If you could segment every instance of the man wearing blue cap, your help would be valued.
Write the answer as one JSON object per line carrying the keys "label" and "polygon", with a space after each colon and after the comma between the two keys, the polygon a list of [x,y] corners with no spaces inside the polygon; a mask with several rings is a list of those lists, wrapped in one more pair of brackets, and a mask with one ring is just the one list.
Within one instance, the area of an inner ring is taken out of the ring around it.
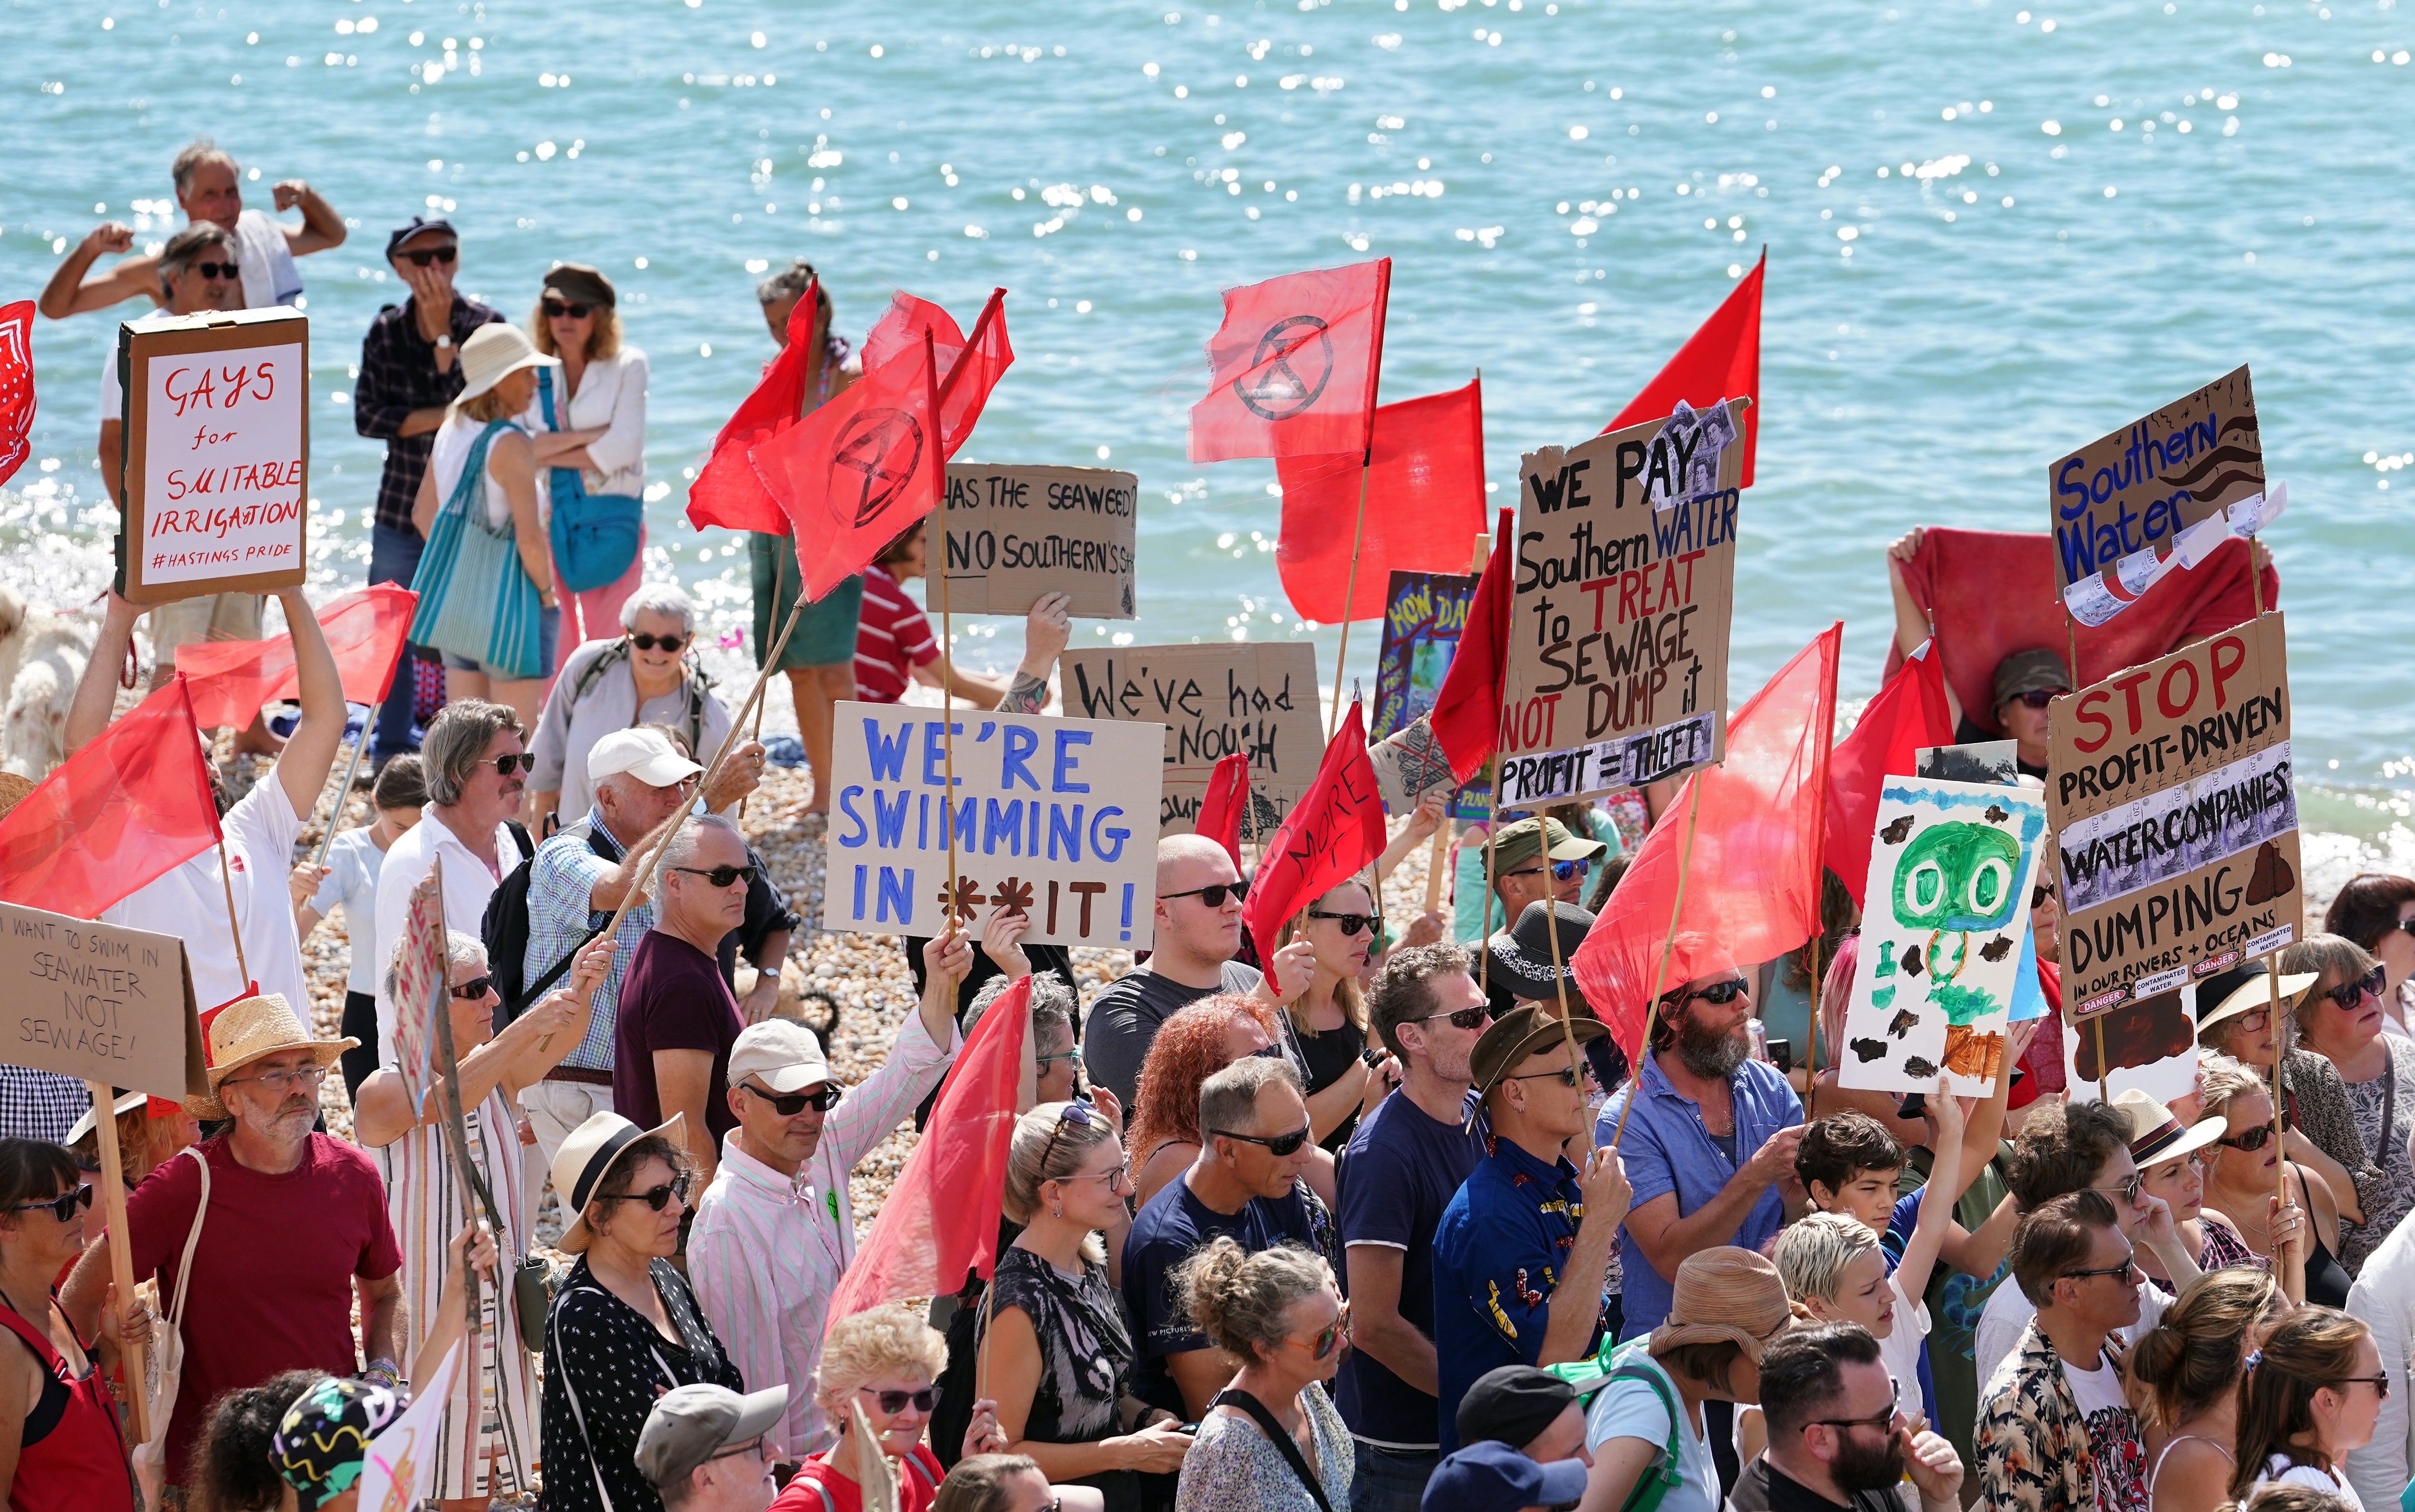
{"label": "man wearing blue cap", "polygon": [[1511,1445],[1494,1440],[1470,1445],[1445,1457],[1429,1482],[1420,1506],[1427,1512],[1538,1512],[1580,1502],[1585,1490],[1588,1472],[1585,1462],[1573,1459],[1540,1464]]}

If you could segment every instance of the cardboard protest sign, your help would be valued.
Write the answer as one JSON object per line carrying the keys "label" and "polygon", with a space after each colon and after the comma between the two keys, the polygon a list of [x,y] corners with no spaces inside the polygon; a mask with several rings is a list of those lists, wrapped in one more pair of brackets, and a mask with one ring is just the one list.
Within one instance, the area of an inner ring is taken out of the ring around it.
{"label": "cardboard protest sign", "polygon": [[1426,720],[1422,716],[1407,727],[1368,747],[1368,756],[1384,807],[1391,814],[1404,814],[1415,808],[1428,794],[1438,791],[1448,794],[1456,786],[1448,758]]}
{"label": "cardboard protest sign", "polygon": [[1499,745],[1498,801],[1506,808],[1531,807],[1684,774],[1723,757],[1741,447],[1733,444],[1742,400],[1610,432],[1571,448],[1545,448],[1522,461],[1518,561]]}
{"label": "cardboard protest sign", "polygon": [[[2249,370],[2244,365],[2223,378],[2048,465],[2057,590],[2073,617],[2091,627],[2107,621],[2173,565],[2181,533],[2243,502],[2263,501],[2266,481]],[[2253,508],[2230,522],[2242,533],[2254,533],[2259,512]],[[2202,549],[2182,553],[2193,561]]]}
{"label": "cardboard protest sign", "polygon": [[1191,832],[1216,760],[1238,752],[1248,757],[1252,799],[1242,821],[1243,839],[1263,839],[1307,789],[1323,757],[1326,742],[1316,682],[1315,649],[1312,641],[1070,649],[1060,660],[1064,708],[1089,719],[1144,721],[1164,726],[1159,833]]}
{"label": "cardboard protest sign", "polygon": [[0,997],[10,1003],[13,1021],[0,1037],[0,1060],[166,1098],[207,1093],[202,1035],[182,942],[173,936],[102,923],[11,904],[0,904]]}
{"label": "cardboard protest sign", "polygon": [[[1028,914],[1034,922],[1027,940],[1146,950],[1151,941],[1163,731],[1154,724],[959,711],[953,725],[953,790],[947,786],[946,727],[931,710],[845,701],[834,711],[834,806],[830,826],[824,928],[833,932],[935,935],[943,927],[950,897],[973,928],[999,911]],[[952,889],[947,877],[951,816],[960,869]]]}
{"label": "cardboard protest sign", "polygon": [[294,309],[279,308],[220,312],[119,328],[118,359],[124,392],[124,509],[118,542],[118,591],[134,603],[153,604],[227,591],[269,591],[304,582],[308,456],[308,320]]}
{"label": "cardboard protest sign", "polygon": [[[2284,621],[2276,611],[2054,701],[2048,795],[2058,843],[2065,1018],[2072,1021],[2159,995],[2294,942],[2304,916],[2291,761]],[[2118,1063],[2152,1048],[2144,1039],[2125,1055],[2107,1054]]]}
{"label": "cardboard protest sign", "polygon": [[1957,1095],[1987,1096],[2002,1070],[2005,1031],[2029,955],[2019,948],[2029,930],[2029,895],[2043,847],[2047,805],[2034,790],[1993,785],[1898,777],[1882,785],[1868,873],[1859,960],[1845,1022],[1845,1051],[1838,1056],[1842,1086],[1890,1091],[1932,1091],[1941,1070],[1951,1074]]}
{"label": "cardboard protest sign", "polygon": [[1388,581],[1370,736],[1378,741],[1406,727],[1432,710],[1451,663],[1478,581],[1473,575],[1393,571]]}
{"label": "cardboard protest sign", "polygon": [[1038,598],[1053,591],[1071,594],[1074,617],[1133,620],[1137,476],[1128,472],[1091,468],[952,463],[947,468],[946,562],[948,603],[952,611],[1025,615]]}

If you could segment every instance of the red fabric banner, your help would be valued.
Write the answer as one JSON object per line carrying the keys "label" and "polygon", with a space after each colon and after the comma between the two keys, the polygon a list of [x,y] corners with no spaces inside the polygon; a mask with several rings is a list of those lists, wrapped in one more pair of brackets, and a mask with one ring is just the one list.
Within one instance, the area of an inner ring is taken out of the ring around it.
{"label": "red fabric banner", "polygon": [[[202,728],[247,725],[264,704],[297,697],[299,689],[291,634],[261,641],[210,641],[181,648],[176,660],[188,678],[194,714]],[[341,595],[319,608],[317,617],[336,662],[347,702],[375,706],[386,696],[415,609],[416,593],[390,582]]]}
{"label": "red fabric banner", "polygon": [[184,673],[168,683],[69,757],[0,820],[0,900],[89,919],[216,843],[220,831]]}
{"label": "red fabric banner", "polygon": [[952,459],[969,436],[998,382],[1013,360],[1003,312],[1004,289],[994,289],[978,318],[969,341],[941,306],[898,291],[889,312],[866,337],[862,362],[866,369],[885,365],[929,332],[940,384],[942,428],[946,455]]}
{"label": "red fabric banner", "polygon": [[1926,643],[1865,707],[1852,730],[1836,744],[1829,757],[1829,788],[1825,817],[1824,865],[1836,874],[1858,905],[1864,902],[1875,823],[1883,782],[1888,776],[1913,776],[1917,749],[1953,743],[1954,727],[1939,657],[1933,641]]}
{"label": "red fabric banner", "polygon": [[1262,962],[1272,962],[1278,932],[1285,921],[1380,856],[1388,841],[1382,802],[1367,748],[1362,707],[1355,700],[1333,734],[1312,783],[1266,845],[1245,905],[1244,921]]}
{"label": "red fabric banner", "polygon": [[1347,453],[1363,457],[1370,443],[1391,265],[1388,258],[1339,268],[1309,271],[1224,292],[1223,322],[1207,348],[1212,374],[1208,392],[1191,410],[1189,459],[1195,463],[1241,457]]}
{"label": "red fabric banner", "polygon": [[1493,753],[1499,731],[1501,690],[1506,668],[1515,562],[1515,510],[1504,508],[1498,512],[1494,544],[1477,586],[1453,657],[1428,721],[1450,762],[1454,778],[1462,785],[1471,780]]}
{"label": "red fabric banner", "polygon": [[0,307],[0,483],[5,483],[31,455],[28,437],[36,411],[36,393],[29,337],[37,305],[31,301],[18,301]]}
{"label": "red fabric banner", "polygon": [[[1817,929],[1823,829],[1821,813],[1833,732],[1840,621],[1816,638],[1730,718],[1725,762],[1690,776],[1642,845],[1570,964],[1585,996],[1634,1065],[1641,1062],[1647,1006],[1666,946],[1682,871],[1687,880],[1663,990],[1733,966],[1772,960],[1804,943]],[[1689,824],[1694,831],[1689,866],[1684,854]]]}
{"label": "red fabric banner", "polygon": [[1241,820],[1249,803],[1249,774],[1246,756],[1237,753],[1221,757],[1214,765],[1194,824],[1194,832],[1219,842],[1232,859],[1238,875],[1243,870],[1240,844]]}
{"label": "red fabric banner", "polygon": [[[1381,406],[1373,412],[1372,459],[1365,471],[1363,528],[1358,528],[1362,486],[1360,454],[1277,457],[1282,497],[1277,562],[1287,596],[1299,617],[1321,624],[1382,617],[1391,571],[1463,573],[1471,539],[1482,531],[1484,506],[1482,409],[1479,379],[1460,389]],[[1355,537],[1357,571],[1352,584]]]}
{"label": "red fabric banner", "polygon": [[806,399],[805,377],[818,304],[818,284],[815,281],[796,304],[789,318],[787,342],[766,366],[756,385],[718,433],[709,459],[691,486],[687,514],[695,528],[717,526],[778,534],[788,533],[788,522],[748,460],[750,450],[796,425]]}
{"label": "red fabric banner", "polygon": [[[1023,1050],[1029,1021],[1030,976],[1020,978],[993,1003],[960,1050],[938,1092],[931,1118],[876,1217],[871,1232],[844,1274],[829,1306],[824,1332],[847,1316],[903,1298],[952,1294],[964,1287],[968,1272],[986,1280],[994,1270],[1008,1155],[1014,1127]],[[911,1022],[903,1032],[923,1032]]]}
{"label": "red fabric banner", "polygon": [[874,559],[883,546],[936,507],[945,474],[932,405],[935,389],[927,342],[877,367],[808,417],[751,452],[757,473],[788,517],[795,536],[806,599],[818,600]]}
{"label": "red fabric banner", "polygon": [[1603,433],[1671,414],[1681,398],[1698,410],[1725,399],[1748,396],[1752,401],[1742,417],[1742,486],[1752,486],[1761,406],[1760,356],[1762,293],[1766,252],[1723,302],[1644,388],[1604,428]]}

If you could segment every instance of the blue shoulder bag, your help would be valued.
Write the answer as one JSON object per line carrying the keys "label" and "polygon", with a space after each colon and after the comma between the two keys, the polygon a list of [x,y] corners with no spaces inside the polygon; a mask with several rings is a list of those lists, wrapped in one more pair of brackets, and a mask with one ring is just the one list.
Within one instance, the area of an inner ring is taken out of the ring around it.
{"label": "blue shoulder bag", "polygon": [[[638,553],[642,523],[642,500],[631,495],[587,495],[579,469],[556,467],[549,469],[551,507],[550,538],[556,570],[563,589],[574,592],[594,591],[617,581],[627,571]],[[558,432],[565,427],[556,403],[550,368],[538,368],[539,397],[548,427]]]}

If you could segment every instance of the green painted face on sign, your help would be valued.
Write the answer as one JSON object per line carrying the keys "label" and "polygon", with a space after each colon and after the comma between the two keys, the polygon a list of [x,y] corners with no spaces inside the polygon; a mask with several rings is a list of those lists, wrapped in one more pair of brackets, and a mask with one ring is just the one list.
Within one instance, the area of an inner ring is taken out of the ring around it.
{"label": "green painted face on sign", "polygon": [[2008,925],[2016,910],[2013,882],[2020,864],[2020,850],[2016,839],[1988,825],[1949,821],[1928,828],[1907,847],[1896,867],[1892,903],[1895,919],[1908,928],[1962,932],[1995,930]]}

